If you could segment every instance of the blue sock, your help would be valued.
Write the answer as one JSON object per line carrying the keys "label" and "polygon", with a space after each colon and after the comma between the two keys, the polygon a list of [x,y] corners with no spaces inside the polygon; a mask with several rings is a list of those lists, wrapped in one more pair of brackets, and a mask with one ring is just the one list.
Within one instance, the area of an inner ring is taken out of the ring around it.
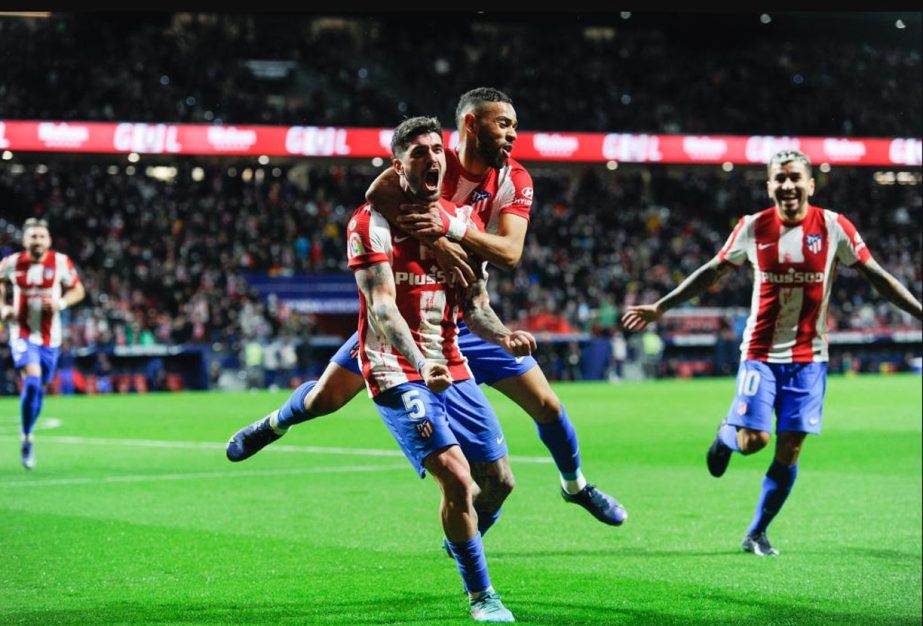
{"label": "blue sock", "polygon": [[718,437],[722,443],[723,443],[732,450],[739,452],[740,448],[737,436],[737,427],[725,423],[719,430]]}
{"label": "blue sock", "polygon": [[280,408],[277,420],[279,428],[287,428],[293,425],[312,419],[313,416],[304,410],[304,401],[307,395],[310,391],[317,383],[317,381],[309,381],[296,388]]}
{"label": "blue sock", "polygon": [[21,395],[21,428],[24,435],[30,435],[34,425],[38,417],[42,402],[42,391],[41,378],[38,376],[26,376],[23,381],[23,385]]}
{"label": "blue sock", "polygon": [[537,423],[539,437],[549,450],[562,477],[567,480],[576,480],[580,466],[579,448],[575,431],[567,415],[566,411],[562,404],[559,418],[557,421],[547,424]]}
{"label": "blue sock", "polygon": [[494,525],[501,515],[502,511],[502,507],[493,512],[489,512],[477,511],[478,515],[478,529],[482,538],[486,533],[490,527]]}
{"label": "blue sock", "polygon": [[762,492],[757,505],[754,517],[747,531],[748,534],[763,533],[782,507],[792,488],[798,473],[798,465],[785,466],[774,459],[762,483]]}
{"label": "blue sock", "polygon": [[477,533],[473,539],[457,542],[447,541],[455,558],[456,564],[462,578],[466,591],[477,593],[488,589],[491,585],[484,553],[481,534]]}

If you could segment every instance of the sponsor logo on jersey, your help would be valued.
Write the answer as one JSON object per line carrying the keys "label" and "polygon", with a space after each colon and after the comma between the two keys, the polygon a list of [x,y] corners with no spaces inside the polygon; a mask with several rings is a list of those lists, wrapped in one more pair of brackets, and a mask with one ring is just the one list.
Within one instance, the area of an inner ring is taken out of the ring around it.
{"label": "sponsor logo on jersey", "polygon": [[823,283],[825,274],[822,272],[799,272],[791,269],[786,273],[778,273],[762,271],[760,273],[763,281],[775,284],[800,284]]}
{"label": "sponsor logo on jersey", "polygon": [[474,204],[483,201],[488,200],[492,197],[492,193],[481,189],[475,189],[471,194],[469,198],[469,204]]}
{"label": "sponsor logo on jersey", "polygon": [[446,282],[446,275],[442,270],[438,269],[424,274],[401,271],[395,272],[394,277],[396,285],[406,284],[415,286],[424,285],[442,284]]}
{"label": "sponsor logo on jersey", "polygon": [[820,234],[808,234],[806,237],[806,243],[807,247],[812,253],[817,254],[821,252],[823,245],[823,236]]}

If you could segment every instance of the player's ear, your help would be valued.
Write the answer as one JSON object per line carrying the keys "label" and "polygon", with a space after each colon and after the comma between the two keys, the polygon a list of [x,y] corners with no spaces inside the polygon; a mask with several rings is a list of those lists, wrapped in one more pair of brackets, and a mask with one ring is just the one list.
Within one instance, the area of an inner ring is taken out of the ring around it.
{"label": "player's ear", "polygon": [[473,133],[475,132],[476,122],[476,118],[473,112],[467,112],[464,117],[464,129]]}
{"label": "player's ear", "polygon": [[808,195],[809,197],[813,195],[815,190],[815,180],[813,177],[809,179],[807,191],[808,191]]}
{"label": "player's ear", "polygon": [[392,167],[398,175],[403,175],[403,166],[401,160],[397,159],[392,159]]}

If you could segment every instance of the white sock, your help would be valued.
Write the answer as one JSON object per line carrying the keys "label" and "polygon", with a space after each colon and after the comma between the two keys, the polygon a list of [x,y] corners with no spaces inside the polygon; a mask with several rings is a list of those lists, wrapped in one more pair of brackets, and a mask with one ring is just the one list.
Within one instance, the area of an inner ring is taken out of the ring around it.
{"label": "white sock", "polygon": [[569,480],[562,477],[561,480],[561,484],[564,490],[569,494],[573,495],[581,491],[587,484],[587,482],[579,467],[576,472],[576,478],[573,480]]}
{"label": "white sock", "polygon": [[278,419],[279,411],[277,410],[271,414],[269,423],[274,432],[278,435],[282,435],[287,434],[288,428],[283,428],[278,425]]}

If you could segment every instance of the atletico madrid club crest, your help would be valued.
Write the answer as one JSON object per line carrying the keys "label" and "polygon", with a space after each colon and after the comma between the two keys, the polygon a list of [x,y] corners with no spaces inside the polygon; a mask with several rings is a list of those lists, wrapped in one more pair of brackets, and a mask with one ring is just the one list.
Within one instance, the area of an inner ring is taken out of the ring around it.
{"label": "atletico madrid club crest", "polygon": [[820,253],[822,249],[823,243],[821,234],[808,234],[806,237],[806,245],[809,251],[815,254]]}

